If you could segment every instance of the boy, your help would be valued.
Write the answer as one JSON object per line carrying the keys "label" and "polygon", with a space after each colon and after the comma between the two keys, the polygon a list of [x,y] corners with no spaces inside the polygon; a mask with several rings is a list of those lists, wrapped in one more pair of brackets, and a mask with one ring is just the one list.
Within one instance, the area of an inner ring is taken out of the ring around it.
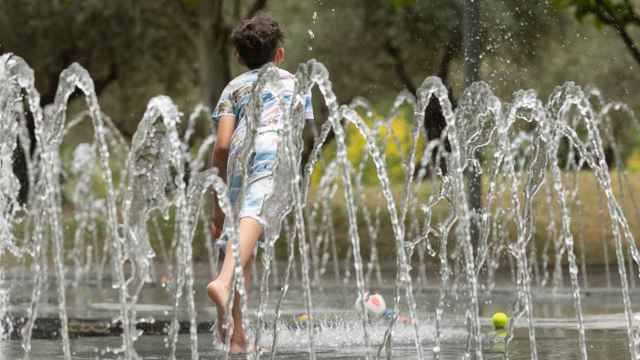
{"label": "boy", "polygon": [[[244,199],[239,199],[244,169],[239,166],[237,157],[247,136],[247,123],[250,119],[248,105],[260,68],[270,62],[277,66],[283,62],[285,53],[282,45],[284,34],[278,23],[269,16],[262,14],[238,24],[230,36],[239,62],[250,70],[233,79],[226,87],[212,115],[217,131],[217,140],[213,153],[213,165],[219,169],[219,174],[228,184],[230,202],[239,221],[239,241],[240,259],[245,275],[245,284],[249,284],[250,272],[256,245],[266,230],[278,229],[287,209],[279,190],[274,192],[274,187],[282,188],[280,170],[274,175],[274,167],[279,153],[278,148],[281,141],[278,130],[283,126],[282,109],[288,109],[291,102],[296,79],[291,73],[278,68],[281,85],[275,93],[265,89],[261,95],[262,105],[257,126],[257,134],[247,163],[248,169]],[[232,280],[235,264],[230,242],[219,240],[224,250],[222,265],[217,278],[207,286],[208,295],[217,307],[219,340],[224,340],[222,329],[226,304],[231,292]],[[229,350],[233,352],[245,352],[247,346],[241,320],[239,297],[236,293],[232,314],[234,323]],[[212,233],[215,239],[220,238],[224,222],[224,214],[215,200]],[[304,114],[306,119],[313,119],[310,95],[304,98]]]}

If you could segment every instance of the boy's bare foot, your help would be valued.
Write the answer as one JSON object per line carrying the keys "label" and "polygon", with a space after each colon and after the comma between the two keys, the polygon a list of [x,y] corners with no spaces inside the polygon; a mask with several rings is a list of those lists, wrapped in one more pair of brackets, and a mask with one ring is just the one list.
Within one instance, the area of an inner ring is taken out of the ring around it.
{"label": "boy's bare foot", "polygon": [[229,349],[229,352],[233,354],[242,354],[247,352],[247,348],[245,342],[243,341],[231,341]]}
{"label": "boy's bare foot", "polygon": [[[230,291],[221,281],[215,280],[208,284],[207,289],[208,295],[212,301],[216,304],[217,310],[217,318],[218,338],[222,344],[224,343],[225,337],[224,329],[223,327],[225,319],[225,311],[230,293]],[[230,345],[233,347],[233,344]]]}
{"label": "boy's bare foot", "polygon": [[245,340],[240,340],[232,339],[230,345],[230,350],[229,348],[231,354],[245,354],[249,352],[253,352],[258,353],[258,352],[263,353],[267,352],[270,348],[260,346],[255,348],[254,344],[247,346]]}

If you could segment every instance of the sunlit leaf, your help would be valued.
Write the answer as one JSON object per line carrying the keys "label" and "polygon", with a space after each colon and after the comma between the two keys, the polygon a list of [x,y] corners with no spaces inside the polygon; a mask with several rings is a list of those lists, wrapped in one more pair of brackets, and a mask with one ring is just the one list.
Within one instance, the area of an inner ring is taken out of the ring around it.
{"label": "sunlit leaf", "polygon": [[404,7],[412,5],[416,3],[416,0],[390,0],[391,2],[391,4],[395,10],[399,10],[403,8]]}
{"label": "sunlit leaf", "polygon": [[200,0],[182,0],[186,8],[193,10],[198,8],[200,3]]}
{"label": "sunlit leaf", "polygon": [[564,9],[569,7],[573,5],[571,0],[552,0],[551,3],[554,7],[561,9]]}
{"label": "sunlit leaf", "polygon": [[598,31],[602,31],[605,25],[599,18],[595,17],[594,16],[593,21],[594,26]]}

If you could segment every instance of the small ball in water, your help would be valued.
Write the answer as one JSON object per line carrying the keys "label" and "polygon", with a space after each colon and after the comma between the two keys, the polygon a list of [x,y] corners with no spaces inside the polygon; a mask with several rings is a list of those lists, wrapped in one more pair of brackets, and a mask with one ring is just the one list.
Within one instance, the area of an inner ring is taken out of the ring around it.
{"label": "small ball in water", "polygon": [[306,313],[303,313],[295,315],[295,320],[299,322],[302,322],[310,320],[310,315]]}
{"label": "small ball in water", "polygon": [[[372,313],[379,316],[384,314],[386,308],[386,304],[384,298],[379,294],[370,294],[367,292],[364,297],[364,305],[367,312]],[[355,306],[357,309],[361,309],[361,305],[362,301],[360,297],[356,301]]]}
{"label": "small ball in water", "polygon": [[509,320],[508,316],[505,313],[501,312],[497,312],[492,316],[491,320],[493,325],[496,330],[500,329],[504,329],[507,325]]}

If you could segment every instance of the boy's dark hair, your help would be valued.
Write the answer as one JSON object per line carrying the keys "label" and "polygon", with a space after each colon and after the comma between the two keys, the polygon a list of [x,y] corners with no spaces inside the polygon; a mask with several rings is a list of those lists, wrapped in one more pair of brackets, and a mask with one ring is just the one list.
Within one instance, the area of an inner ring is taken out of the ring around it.
{"label": "boy's dark hair", "polygon": [[266,63],[271,61],[275,55],[277,49],[282,43],[284,39],[283,31],[277,21],[265,14],[259,14],[252,18],[242,21],[233,31],[231,35],[231,41],[238,52],[240,59],[248,68],[253,69],[259,68]]}

